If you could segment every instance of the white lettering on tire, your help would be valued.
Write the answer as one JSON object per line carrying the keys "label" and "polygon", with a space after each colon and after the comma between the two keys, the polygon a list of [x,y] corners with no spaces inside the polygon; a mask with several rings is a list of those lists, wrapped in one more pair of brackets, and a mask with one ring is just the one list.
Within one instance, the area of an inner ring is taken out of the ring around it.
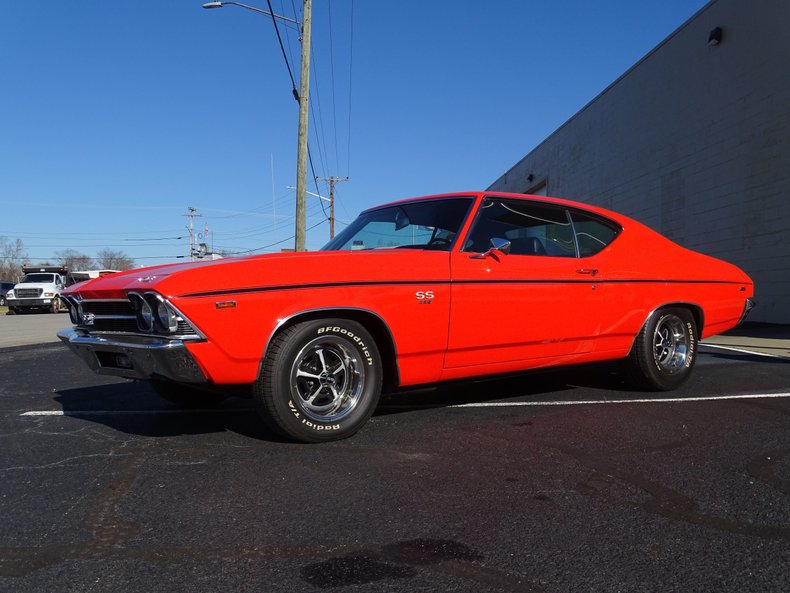
{"label": "white lettering on tire", "polygon": [[288,400],[288,406],[293,415],[298,419],[301,419],[301,424],[316,431],[339,430],[342,426],[339,424],[322,424],[305,419],[307,418],[302,418],[295,405],[292,400]]}
{"label": "white lettering on tire", "polygon": [[328,333],[333,333],[342,335],[354,341],[359,347],[366,359],[368,366],[373,366],[373,360],[367,347],[362,339],[346,329],[338,326],[329,326],[325,327],[317,328],[317,335]]}

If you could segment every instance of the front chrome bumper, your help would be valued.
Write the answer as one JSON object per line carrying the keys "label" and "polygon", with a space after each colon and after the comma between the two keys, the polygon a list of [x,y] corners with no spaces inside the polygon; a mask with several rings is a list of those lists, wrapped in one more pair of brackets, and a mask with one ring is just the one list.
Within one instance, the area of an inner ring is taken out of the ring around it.
{"label": "front chrome bumper", "polygon": [[191,383],[204,383],[208,380],[181,340],[152,337],[142,337],[130,336],[127,342],[125,338],[110,338],[94,336],[80,330],[70,328],[62,330],[57,333],[58,338],[87,363],[90,368],[97,373],[135,379],[168,379],[173,381]]}

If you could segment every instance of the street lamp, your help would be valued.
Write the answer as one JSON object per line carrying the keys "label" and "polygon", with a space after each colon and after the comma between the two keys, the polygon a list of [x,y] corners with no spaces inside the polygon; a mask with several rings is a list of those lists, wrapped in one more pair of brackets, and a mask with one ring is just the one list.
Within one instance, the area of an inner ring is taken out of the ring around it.
{"label": "street lamp", "polygon": [[[329,218],[328,218],[330,225],[330,232],[329,236],[330,240],[334,238],[334,224],[335,220],[334,213],[334,200],[333,193],[331,193],[329,198],[323,196],[317,193],[306,190],[306,194],[316,197],[320,199],[329,203],[330,211]],[[296,187],[292,186],[285,186],[289,189],[296,189]]]}
{"label": "street lamp", "polygon": [[234,5],[256,12],[268,15],[281,20],[301,25],[299,21],[279,15],[251,6],[233,1],[213,1],[202,4],[203,9],[221,8],[226,5]]}
{"label": "street lamp", "polygon": [[207,9],[220,8],[226,5],[235,5],[256,12],[268,15],[274,19],[278,19],[294,23],[301,26],[301,40],[302,44],[300,82],[300,89],[297,99],[299,103],[297,154],[296,209],[295,236],[295,251],[306,251],[306,206],[308,120],[310,51],[311,41],[311,18],[312,0],[304,0],[303,9],[303,23],[235,1],[215,1],[204,3],[203,8]]}
{"label": "street lamp", "polygon": [[[331,199],[311,191],[306,191],[305,193],[312,196],[316,197],[322,200],[327,202],[331,202]],[[290,185],[285,187],[288,189],[294,190],[297,188],[294,186],[290,186]]]}

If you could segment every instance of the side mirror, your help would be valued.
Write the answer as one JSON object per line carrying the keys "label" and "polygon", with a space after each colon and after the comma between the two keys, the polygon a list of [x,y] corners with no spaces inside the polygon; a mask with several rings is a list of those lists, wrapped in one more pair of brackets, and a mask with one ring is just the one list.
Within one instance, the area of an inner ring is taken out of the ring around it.
{"label": "side mirror", "polygon": [[475,259],[484,259],[489,256],[497,259],[496,252],[506,255],[510,253],[511,249],[511,242],[506,239],[498,237],[490,238],[490,247],[486,252],[478,254],[471,255],[470,258]]}

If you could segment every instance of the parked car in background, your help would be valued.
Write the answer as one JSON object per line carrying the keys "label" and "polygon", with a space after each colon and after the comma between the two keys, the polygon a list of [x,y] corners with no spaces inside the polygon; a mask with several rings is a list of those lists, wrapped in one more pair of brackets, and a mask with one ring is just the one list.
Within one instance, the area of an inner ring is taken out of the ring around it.
{"label": "parked car in background", "polygon": [[565,200],[510,194],[475,192],[425,197],[368,209],[319,252],[272,254],[208,262],[167,265],[119,273],[75,286],[63,292],[75,327],[59,332],[59,337],[97,373],[147,380],[166,398],[182,405],[205,405],[219,397],[224,387],[247,386],[265,422],[278,432],[297,441],[314,442],[348,437],[361,428],[373,411],[383,389],[601,360],[623,360],[627,378],[640,389],[671,390],[682,384],[693,370],[699,339],[738,325],[753,305],[753,283],[745,273],[731,264],[685,249],[635,221],[611,211]]}
{"label": "parked car in background", "polygon": [[0,281],[0,306],[6,306],[6,296],[7,292],[13,288],[15,283],[10,281]]}

